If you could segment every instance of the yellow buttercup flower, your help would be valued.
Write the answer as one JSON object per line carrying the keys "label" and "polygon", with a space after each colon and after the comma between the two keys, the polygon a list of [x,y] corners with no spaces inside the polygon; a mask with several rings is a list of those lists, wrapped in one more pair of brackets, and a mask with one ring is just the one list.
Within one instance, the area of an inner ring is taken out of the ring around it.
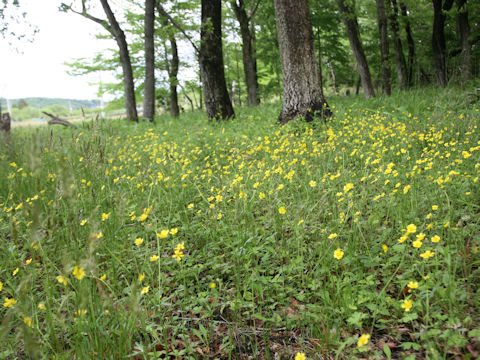
{"label": "yellow buttercup flower", "polygon": [[295,358],[295,360],[305,360],[307,359],[305,354],[300,352],[297,352]]}
{"label": "yellow buttercup flower", "polygon": [[211,282],[209,286],[211,289],[215,289],[216,288],[216,284],[213,282],[212,283]]}
{"label": "yellow buttercup flower", "polygon": [[143,273],[139,275],[138,280],[139,282],[143,281],[145,277],[145,273]]}
{"label": "yellow buttercup flower", "polygon": [[284,214],[286,213],[286,208],[283,206],[281,206],[278,210],[279,213],[283,215]]}
{"label": "yellow buttercup flower", "polygon": [[429,250],[425,251],[424,253],[420,254],[421,257],[425,259],[427,259],[432,257],[436,254],[435,253]]}
{"label": "yellow buttercup flower", "polygon": [[7,308],[12,308],[17,302],[14,298],[10,298],[6,297],[3,306]]}
{"label": "yellow buttercup flower", "polygon": [[156,255],[151,256],[149,259],[151,262],[154,262],[158,260],[160,258]]}
{"label": "yellow buttercup flower", "polygon": [[413,289],[417,289],[419,285],[418,282],[414,281],[410,281],[407,285],[407,287],[413,290]]}
{"label": "yellow buttercup flower", "polygon": [[342,259],[344,255],[344,251],[343,251],[339,248],[337,248],[334,252],[334,258],[338,259],[338,260]]}
{"label": "yellow buttercup flower", "polygon": [[84,271],[84,268],[82,267],[75,266],[73,271],[72,273],[78,280],[82,280],[86,275]]}
{"label": "yellow buttercup flower", "polygon": [[431,239],[432,242],[436,243],[440,241],[440,237],[438,235],[434,235]]}
{"label": "yellow buttercup flower", "polygon": [[328,238],[329,239],[333,239],[337,237],[339,235],[335,233],[333,233],[329,235]]}
{"label": "yellow buttercup flower", "polygon": [[26,325],[31,328],[32,326],[33,328],[33,322],[31,318],[27,316],[23,315],[22,316],[23,320]]}
{"label": "yellow buttercup flower", "polygon": [[364,346],[364,345],[368,344],[369,340],[371,336],[370,334],[362,334],[359,338],[357,342],[357,346],[360,347]]}
{"label": "yellow buttercup flower", "polygon": [[107,220],[110,216],[111,214],[111,212],[107,213],[102,213],[102,217],[101,215],[102,221],[103,221]]}
{"label": "yellow buttercup flower", "polygon": [[413,306],[413,302],[409,299],[406,299],[402,302],[404,303],[400,306],[406,311],[404,312],[409,312]]}
{"label": "yellow buttercup flower", "polygon": [[417,228],[415,224],[409,224],[407,227],[407,234],[412,234],[416,232]]}
{"label": "yellow buttercup flower", "polygon": [[38,307],[38,309],[42,310],[46,310],[46,307],[44,303],[42,302],[40,302],[37,307]]}
{"label": "yellow buttercup flower", "polygon": [[67,278],[61,275],[57,276],[56,278],[58,282],[64,284],[62,285],[67,286],[68,280]]}
{"label": "yellow buttercup flower", "polygon": [[134,242],[135,245],[137,246],[141,245],[144,241],[142,238],[136,238]]}
{"label": "yellow buttercup flower", "polygon": [[309,183],[309,184],[311,187],[315,187],[317,184],[317,182],[313,180],[312,179]]}
{"label": "yellow buttercup flower", "polygon": [[150,286],[145,286],[147,287],[143,287],[141,291],[141,295],[148,293],[149,291]]}
{"label": "yellow buttercup flower", "polygon": [[161,230],[159,234],[157,231],[156,235],[161,239],[167,238],[169,234],[169,230]]}
{"label": "yellow buttercup flower", "polygon": [[418,240],[413,241],[412,245],[414,246],[412,247],[419,248],[423,245],[422,241],[421,241],[417,239]]}

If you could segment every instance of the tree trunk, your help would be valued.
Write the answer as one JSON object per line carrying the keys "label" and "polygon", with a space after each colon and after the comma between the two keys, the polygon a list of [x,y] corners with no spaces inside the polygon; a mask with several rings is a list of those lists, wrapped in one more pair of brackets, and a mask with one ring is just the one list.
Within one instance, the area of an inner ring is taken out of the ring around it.
{"label": "tree trunk", "polygon": [[388,96],[392,95],[391,94],[391,85],[390,80],[391,76],[389,56],[389,46],[387,30],[387,20],[385,8],[385,0],[376,0],[377,8],[377,12],[378,26],[380,35],[381,53],[382,75],[383,92]]}
{"label": "tree trunk", "polygon": [[406,35],[408,49],[407,72],[407,82],[408,86],[413,86],[413,80],[415,61],[415,44],[413,39],[412,32],[406,6],[403,2],[400,2],[401,13],[404,20]]}
{"label": "tree trunk", "polygon": [[375,94],[368,65],[360,39],[357,18],[353,8],[346,4],[345,0],[337,0],[337,2],[347,34],[352,50],[354,54],[359,71],[363,88],[366,98],[374,97]]}
{"label": "tree trunk", "polygon": [[251,33],[255,31],[254,27],[250,27],[250,20],[245,9],[244,0],[238,0],[238,5],[236,0],[231,0],[231,4],[240,27],[240,31],[242,39],[242,51],[245,81],[247,88],[247,102],[249,106],[254,106],[259,104],[258,91],[258,85],[257,66],[254,43],[254,34]]}
{"label": "tree trunk", "polygon": [[201,5],[201,44],[199,58],[201,78],[207,114],[208,118],[218,120],[231,118],[235,116],[229,95],[227,89],[225,78],[223,56],[222,45],[221,22],[221,0],[202,0]]}
{"label": "tree trunk", "polygon": [[127,120],[131,121],[138,122],[138,117],[137,112],[134,86],[133,73],[127,44],[124,32],[122,31],[109,5],[107,0],[100,0],[101,3],[111,28],[112,32],[119,48],[120,60],[122,66],[124,81],[125,103],[126,108]]}
{"label": "tree trunk", "polygon": [[318,43],[318,68],[319,76],[320,88],[322,96],[324,96],[323,87],[323,80],[322,61],[321,50],[321,46],[320,29],[317,28],[316,34]]}
{"label": "tree trunk", "polygon": [[446,16],[443,12],[449,10],[453,4],[453,0],[446,0],[444,5],[442,7],[442,0],[432,0],[434,13],[432,36],[432,48],[438,83],[443,87],[447,85],[446,54],[446,45],[444,32],[444,28]]}
{"label": "tree trunk", "polygon": [[154,122],[155,106],[155,61],[154,50],[155,52],[154,39],[155,0],[145,0],[145,21],[144,25],[145,33],[145,73],[144,96],[143,116],[151,122]]}
{"label": "tree trunk", "polygon": [[278,119],[282,124],[301,116],[307,121],[311,121],[316,117],[325,119],[332,115],[321,90],[318,68],[315,57],[314,40],[309,8],[307,0],[274,0],[275,13],[282,67],[283,81],[283,92],[284,96],[282,111]]}
{"label": "tree trunk", "polygon": [[172,34],[170,37],[171,52],[172,52],[171,66],[169,68],[169,75],[170,97],[170,110],[172,117],[179,117],[179,109],[177,88],[178,80],[179,60],[177,43],[175,38]]}
{"label": "tree trunk", "polygon": [[471,47],[469,42],[470,28],[468,18],[468,12],[466,4],[466,0],[457,0],[458,18],[458,29],[462,52],[461,51],[462,77],[465,81],[471,79],[472,74],[471,53]]}
{"label": "tree trunk", "polygon": [[330,72],[332,79],[333,86],[335,94],[338,94],[338,89],[336,79],[336,75],[333,66],[331,62],[328,62],[327,65],[330,70]]}
{"label": "tree trunk", "polygon": [[392,32],[394,44],[395,56],[395,60],[398,80],[400,85],[402,89],[406,89],[408,81],[407,72],[406,62],[404,57],[402,44],[401,39],[399,35],[398,12],[398,6],[396,0],[391,0],[393,10],[390,15],[390,24]]}

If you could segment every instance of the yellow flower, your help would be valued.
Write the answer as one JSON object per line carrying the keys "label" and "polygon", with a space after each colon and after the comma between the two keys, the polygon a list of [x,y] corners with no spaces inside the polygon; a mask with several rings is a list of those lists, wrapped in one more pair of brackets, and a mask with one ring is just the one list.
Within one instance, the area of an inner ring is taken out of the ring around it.
{"label": "yellow flower", "polygon": [[427,251],[419,255],[423,258],[426,259],[433,257],[435,254],[436,253],[429,251],[431,250],[427,250]]}
{"label": "yellow flower", "polygon": [[87,220],[85,219],[80,222],[80,226],[84,226],[87,222]]}
{"label": "yellow flower", "polygon": [[450,221],[447,221],[443,226],[444,228],[448,228],[450,225]]}
{"label": "yellow flower", "polygon": [[186,207],[189,209],[193,209],[194,205],[195,204],[190,203],[192,204],[190,204]]}
{"label": "yellow flower", "polygon": [[217,216],[217,220],[221,220],[223,216],[222,212],[221,214],[220,212]]}
{"label": "yellow flower", "polygon": [[167,238],[169,234],[169,230],[161,230],[161,231],[159,234],[157,231],[156,235],[161,239]]}
{"label": "yellow flower", "polygon": [[82,280],[85,275],[84,268],[82,267],[75,266],[73,271],[72,273],[78,280]]}
{"label": "yellow flower", "polygon": [[305,360],[307,359],[305,354],[300,352],[297,352],[296,357],[295,355],[295,360]]}
{"label": "yellow flower", "polygon": [[156,255],[151,256],[149,259],[151,262],[154,262],[158,260],[160,258]]}
{"label": "yellow flower", "polygon": [[67,278],[61,275],[57,276],[56,278],[58,282],[64,284],[62,285],[67,286],[68,280]]}
{"label": "yellow flower", "polygon": [[19,272],[19,268],[17,267],[12,273],[13,277],[14,276]]}
{"label": "yellow flower", "polygon": [[317,184],[317,182],[313,180],[312,179],[309,183],[309,184],[311,187],[315,187]]}
{"label": "yellow flower", "polygon": [[425,238],[425,234],[424,233],[420,233],[416,235],[417,240],[421,241]]}
{"label": "yellow flower", "polygon": [[171,229],[170,229],[169,233],[172,235],[174,235],[178,233],[178,228],[173,228]]}
{"label": "yellow flower", "polygon": [[209,285],[211,289],[215,289],[216,288],[216,284],[213,282],[211,283],[209,284],[211,285]]}
{"label": "yellow flower", "polygon": [[105,275],[104,273],[100,278],[100,280],[105,281],[107,277],[106,273]]}
{"label": "yellow flower", "polygon": [[329,239],[333,239],[337,237],[338,235],[335,233],[333,233],[329,235],[328,238]]}
{"label": "yellow flower", "polygon": [[354,186],[352,183],[348,183],[344,186],[343,190],[344,188],[344,193],[346,193],[355,187]]}
{"label": "yellow flower", "polygon": [[371,336],[370,334],[362,334],[359,338],[357,342],[357,346],[360,347],[364,346],[364,345],[368,344],[369,340]]}
{"label": "yellow flower", "polygon": [[144,222],[148,217],[148,214],[144,213],[138,218],[139,223],[140,222]]}
{"label": "yellow flower", "polygon": [[101,232],[100,232],[96,234],[93,234],[93,238],[94,237],[98,239],[102,238],[103,237],[103,233]]}
{"label": "yellow flower", "polygon": [[434,211],[438,210],[439,206],[438,208],[438,205],[432,205],[432,210]]}
{"label": "yellow flower", "polygon": [[150,286],[145,286],[147,287],[143,287],[141,291],[141,295],[148,293]]}
{"label": "yellow flower", "polygon": [[46,310],[46,307],[44,303],[42,302],[41,301],[38,305],[38,309],[42,310]]}
{"label": "yellow flower", "polygon": [[22,316],[23,320],[26,325],[31,328],[33,326],[33,322],[31,318],[27,316],[23,315]]}
{"label": "yellow flower", "polygon": [[139,275],[138,280],[139,282],[143,281],[145,277],[145,273],[143,273]]}
{"label": "yellow flower", "polygon": [[407,285],[408,288],[413,289],[417,289],[419,285],[418,282],[414,281],[410,281]]}
{"label": "yellow flower", "polygon": [[17,302],[14,298],[7,298],[9,297],[5,298],[4,307],[8,308],[12,308]]}
{"label": "yellow flower", "polygon": [[411,187],[412,186],[408,185],[404,187],[403,192],[405,194],[407,194],[409,190]]}
{"label": "yellow flower", "polygon": [[407,240],[408,236],[409,235],[403,235],[399,240],[398,238],[398,242],[401,243],[405,242]]}
{"label": "yellow flower", "polygon": [[1,291],[3,287],[3,284],[0,280],[0,291]]}
{"label": "yellow flower", "polygon": [[32,258],[26,260],[26,265],[28,265],[32,262]]}
{"label": "yellow flower", "polygon": [[102,213],[102,221],[104,221],[108,219],[110,217],[111,213],[111,212],[107,213]]}
{"label": "yellow flower", "polygon": [[385,253],[387,253],[388,249],[388,247],[385,243],[384,245],[383,243],[382,248]]}
{"label": "yellow flower", "polygon": [[414,246],[412,247],[419,248],[423,245],[422,241],[421,241],[417,239],[418,240],[413,241],[412,245]]}
{"label": "yellow flower", "polygon": [[409,224],[407,227],[407,234],[411,234],[416,232],[417,229],[416,225],[412,224]]}
{"label": "yellow flower", "polygon": [[438,235],[434,235],[431,239],[432,242],[436,243],[440,241],[440,237]]}
{"label": "yellow flower", "polygon": [[410,299],[406,299],[402,302],[404,303],[400,306],[406,311],[404,312],[409,312],[411,309],[413,305],[413,303]]}
{"label": "yellow flower", "polygon": [[266,197],[265,193],[261,192],[259,194],[259,198],[262,199],[264,199]]}
{"label": "yellow flower", "polygon": [[338,259],[338,260],[342,259],[344,255],[344,251],[343,251],[339,248],[337,248],[334,252],[334,258]]}
{"label": "yellow flower", "polygon": [[134,242],[136,246],[137,246],[141,245],[144,241],[142,238],[136,238]]}
{"label": "yellow flower", "polygon": [[76,311],[75,314],[78,317],[86,315],[87,311],[88,310],[80,309]]}
{"label": "yellow flower", "polygon": [[286,210],[284,206],[281,206],[278,210],[279,213],[283,215],[284,214],[286,213]]}

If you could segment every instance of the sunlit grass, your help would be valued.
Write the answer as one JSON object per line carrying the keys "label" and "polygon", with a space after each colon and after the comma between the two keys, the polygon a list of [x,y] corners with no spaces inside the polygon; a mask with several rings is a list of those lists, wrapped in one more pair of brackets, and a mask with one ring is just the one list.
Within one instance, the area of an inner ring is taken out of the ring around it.
{"label": "sunlit grass", "polygon": [[181,358],[245,358],[249,355],[270,358],[322,354],[327,356],[383,358],[397,352],[401,358],[440,357],[467,353],[479,346],[479,271],[480,144],[478,104],[471,104],[453,90],[439,91],[428,89],[365,101],[355,97],[330,99],[337,117],[326,124],[291,123],[282,127],[275,122],[279,104],[263,105],[257,109],[240,109],[238,118],[232,122],[208,123],[201,114],[185,114],[179,119],[159,118],[155,125],[102,121],[83,124],[79,129],[43,128],[14,131],[11,148],[1,154],[0,221],[0,266],[3,358],[35,354],[41,357],[118,358],[134,355],[143,358],[171,356]]}

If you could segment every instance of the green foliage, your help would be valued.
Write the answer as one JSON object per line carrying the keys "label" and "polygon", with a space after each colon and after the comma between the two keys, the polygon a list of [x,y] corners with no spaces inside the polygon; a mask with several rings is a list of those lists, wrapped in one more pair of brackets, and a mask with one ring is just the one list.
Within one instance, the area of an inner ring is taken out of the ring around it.
{"label": "green foliage", "polygon": [[480,163],[479,107],[470,103],[461,89],[421,89],[366,101],[356,97],[331,97],[329,101],[336,116],[326,124],[297,122],[281,127],[275,120],[281,107],[277,102],[239,111],[237,120],[211,123],[200,113],[184,113],[180,118],[158,117],[156,123],[128,124],[122,121],[85,121],[79,128],[38,128],[12,132],[12,149],[0,155],[0,177],[5,180],[0,192],[0,275],[2,294],[0,306],[2,355],[11,357],[64,358],[184,357],[193,359],[259,357],[293,358],[297,352],[342,358],[417,358],[466,357],[479,343],[478,329],[480,244],[478,216]]}

